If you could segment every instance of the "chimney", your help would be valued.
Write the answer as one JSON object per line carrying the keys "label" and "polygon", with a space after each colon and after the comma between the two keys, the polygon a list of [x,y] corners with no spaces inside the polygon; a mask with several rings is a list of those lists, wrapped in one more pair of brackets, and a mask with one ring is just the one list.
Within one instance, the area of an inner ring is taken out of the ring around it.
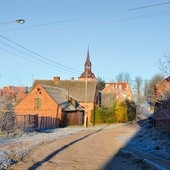
{"label": "chimney", "polygon": [[74,77],[71,77],[71,80],[74,81]]}
{"label": "chimney", "polygon": [[54,82],[59,82],[60,81],[60,77],[56,76],[54,77],[53,78]]}

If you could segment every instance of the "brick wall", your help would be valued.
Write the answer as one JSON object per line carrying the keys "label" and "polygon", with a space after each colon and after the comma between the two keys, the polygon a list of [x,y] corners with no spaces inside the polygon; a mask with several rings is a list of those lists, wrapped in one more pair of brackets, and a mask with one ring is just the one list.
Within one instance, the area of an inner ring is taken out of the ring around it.
{"label": "brick wall", "polygon": [[[15,108],[15,112],[20,115],[27,114],[38,114],[40,116],[49,116],[53,118],[57,118],[61,119],[61,110],[57,105],[50,97],[41,86],[38,85],[38,86],[31,91]],[[41,99],[41,107],[38,109],[35,108],[35,98],[37,98],[37,97]]]}
{"label": "brick wall", "polygon": [[155,104],[155,114],[154,112],[155,120],[155,125],[158,127],[170,127],[170,100],[165,100],[167,101],[160,101],[156,103]]}

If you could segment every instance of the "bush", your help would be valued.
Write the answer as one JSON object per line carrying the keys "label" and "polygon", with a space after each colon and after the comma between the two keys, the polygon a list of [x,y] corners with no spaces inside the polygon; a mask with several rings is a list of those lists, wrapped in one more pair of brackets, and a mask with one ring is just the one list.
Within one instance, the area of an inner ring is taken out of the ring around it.
{"label": "bush", "polygon": [[100,107],[98,106],[94,109],[96,110],[92,110],[91,118],[91,122],[94,122],[95,119],[95,123],[111,123],[115,122],[113,114],[110,109],[104,107]]}
{"label": "bush", "polygon": [[1,113],[0,118],[0,131],[4,133],[13,133],[16,129],[15,114],[12,112],[3,112],[5,113]]}
{"label": "bush", "polygon": [[135,102],[127,100],[125,100],[126,105],[127,107],[127,111],[128,121],[131,121],[135,119],[136,117],[136,107]]}
{"label": "bush", "polygon": [[117,101],[116,108],[116,118],[118,122],[123,123],[127,122],[128,121],[127,108],[125,102],[119,101],[118,103]]}
{"label": "bush", "polygon": [[96,106],[94,110],[92,110],[91,119],[91,121],[94,125],[94,121],[96,123],[107,123],[124,122],[131,121],[135,119],[136,117],[136,107],[135,103],[128,100],[127,99],[124,103],[123,101],[119,102],[115,100],[114,101],[111,106],[112,107],[107,107],[101,106],[103,107]]}
{"label": "bush", "polygon": [[15,115],[13,111],[14,103],[13,98],[11,97],[5,96],[1,96],[0,99],[0,131],[5,134],[6,133],[13,133],[15,130]]}

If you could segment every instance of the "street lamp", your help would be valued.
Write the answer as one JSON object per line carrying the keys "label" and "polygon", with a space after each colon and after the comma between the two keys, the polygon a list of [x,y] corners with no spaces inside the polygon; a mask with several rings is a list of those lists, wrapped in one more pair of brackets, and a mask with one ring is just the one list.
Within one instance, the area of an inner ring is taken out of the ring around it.
{"label": "street lamp", "polygon": [[0,23],[0,25],[8,24],[11,23],[15,23],[24,24],[25,22],[25,20],[23,19],[16,19],[18,20],[11,21]]}
{"label": "street lamp", "polygon": [[14,21],[17,23],[24,24],[25,22],[25,20],[23,19],[18,19]]}

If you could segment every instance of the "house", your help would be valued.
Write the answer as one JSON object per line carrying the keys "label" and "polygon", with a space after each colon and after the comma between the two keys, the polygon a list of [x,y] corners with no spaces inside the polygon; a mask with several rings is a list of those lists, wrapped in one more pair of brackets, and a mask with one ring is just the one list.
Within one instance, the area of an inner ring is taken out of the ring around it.
{"label": "house", "polygon": [[94,106],[98,101],[97,85],[97,81],[89,81],[89,80],[85,82],[85,81],[76,80],[70,79],[72,80],[60,80],[60,77],[55,77],[51,80],[35,80],[34,83],[33,87],[34,87],[39,84],[41,85],[45,85],[65,89],[68,93],[67,95],[72,97],[77,100],[77,101],[82,107],[86,108],[87,118],[88,116],[88,121],[90,124],[91,112],[93,110]]}
{"label": "house", "polygon": [[158,127],[162,126],[165,127],[169,127],[170,129],[170,76],[155,85],[154,92],[155,104],[154,109],[154,113],[155,125]]}
{"label": "house", "polygon": [[[47,96],[51,96],[51,94],[47,95],[48,92],[46,86],[47,86],[51,88],[62,89],[62,91],[64,91],[67,98],[72,98],[78,102],[81,107],[81,109],[84,108],[85,112],[86,122],[90,123],[91,113],[95,105],[98,101],[98,94],[97,81],[94,74],[93,75],[91,67],[92,65],[90,59],[89,52],[89,48],[88,50],[86,60],[84,67],[84,71],[76,81],[73,77],[69,80],[60,80],[60,77],[56,76],[52,78],[54,79],[48,80],[35,80],[33,85],[33,89],[26,99],[24,99],[21,103],[21,104],[16,107],[16,112],[20,113],[21,114],[34,114],[36,113],[41,116],[49,115],[55,118],[62,120],[61,112],[62,108],[57,107],[62,105],[57,102],[55,103],[49,101],[53,100],[53,95],[51,99],[47,100],[46,101],[47,97],[41,97],[41,102],[43,102],[41,105],[42,109],[35,109],[35,102],[38,103],[40,102],[40,97],[39,99],[36,93],[40,93],[38,91],[38,86],[46,95]],[[59,95],[55,95],[55,99],[60,96]],[[55,104],[59,104],[58,106]],[[64,101],[63,97],[62,100]],[[56,110],[59,109],[59,111]],[[56,91],[55,94],[57,93]]]}
{"label": "house", "polygon": [[84,66],[84,72],[78,78],[78,80],[74,80],[73,76],[70,80],[60,80],[60,77],[56,76],[55,78],[54,76],[52,80],[35,80],[33,86],[34,87],[38,84],[46,85],[56,87],[66,89],[64,90],[68,91],[68,95],[70,95],[75,99],[77,100],[80,105],[81,106],[85,108],[86,115],[87,119],[87,121],[90,125],[91,113],[91,112],[94,108],[94,107],[98,102],[98,91],[97,80],[94,74],[93,72],[92,74],[92,65],[90,59],[89,50],[88,48],[86,60]]}
{"label": "house", "polygon": [[0,89],[0,97],[11,97],[15,102],[19,102],[20,101],[28,94],[29,90],[29,89],[28,87],[20,86],[15,87],[17,86],[6,86],[2,89]]}
{"label": "house", "polygon": [[161,100],[165,100],[167,96],[170,96],[170,91],[169,93],[170,89],[170,76],[166,78],[157,84],[155,85],[154,90],[154,100],[156,101]]}
{"label": "house", "polygon": [[133,96],[129,83],[125,82],[114,82],[110,83],[106,83],[105,87],[102,91],[102,97],[103,95],[102,99],[103,98],[102,100],[106,100],[109,96],[110,99],[111,97],[113,101],[115,99],[118,100],[126,100],[124,99],[132,100]]}
{"label": "house", "polygon": [[73,124],[77,124],[82,125],[83,121],[83,113],[79,106],[79,105],[75,99],[73,99],[71,95],[66,90],[62,88],[39,84],[34,86],[34,87],[31,91],[15,108],[15,113],[17,114],[18,120],[19,121],[20,116],[33,115],[38,115],[38,117],[47,117],[51,119],[52,119],[50,127],[54,127],[54,128],[58,125],[63,126]]}

